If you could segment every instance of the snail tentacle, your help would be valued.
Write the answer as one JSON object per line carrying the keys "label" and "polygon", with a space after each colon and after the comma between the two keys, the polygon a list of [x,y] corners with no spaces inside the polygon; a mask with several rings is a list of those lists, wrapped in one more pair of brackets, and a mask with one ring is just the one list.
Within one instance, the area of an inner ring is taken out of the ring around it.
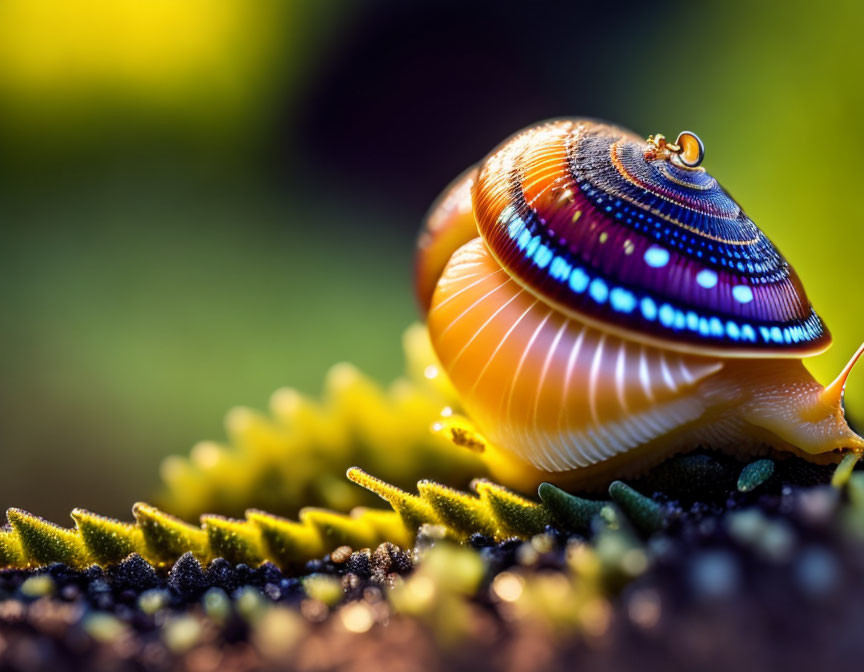
{"label": "snail tentacle", "polygon": [[842,405],[845,392],[845,388],[848,377],[854,367],[864,353],[864,343],[862,343],[835,379],[824,390],[821,395],[822,401],[829,404],[841,403]]}

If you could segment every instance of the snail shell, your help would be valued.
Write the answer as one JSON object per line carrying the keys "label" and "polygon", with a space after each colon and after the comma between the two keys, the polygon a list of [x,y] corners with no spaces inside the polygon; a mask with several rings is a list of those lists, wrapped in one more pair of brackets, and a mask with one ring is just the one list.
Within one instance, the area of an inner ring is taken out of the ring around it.
{"label": "snail shell", "polygon": [[587,120],[563,119],[536,125],[512,136],[450,186],[431,211],[419,243],[415,282],[434,348],[467,413],[491,443],[531,470],[589,477],[599,472],[618,475],[700,444],[738,452],[757,452],[768,446],[811,456],[845,448],[862,450],[864,441],[848,427],[842,412],[842,389],[856,356],[828,389],[816,383],[799,359],[829,348],[831,335],[811,306],[799,277],[777,249],[712,176],[699,167],[704,149],[695,134],[683,133],[673,145],[660,136],[644,140],[624,129]]}

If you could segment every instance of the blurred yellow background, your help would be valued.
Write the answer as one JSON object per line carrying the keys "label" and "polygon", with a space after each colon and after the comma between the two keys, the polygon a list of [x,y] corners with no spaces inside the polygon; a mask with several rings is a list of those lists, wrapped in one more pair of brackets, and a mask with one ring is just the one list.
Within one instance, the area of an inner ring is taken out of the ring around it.
{"label": "blurred yellow background", "polygon": [[[506,135],[546,116],[604,117],[644,134],[692,129],[706,141],[706,166],[770,236],[800,273],[813,303],[835,335],[835,347],[809,364],[824,382],[833,377],[864,337],[858,274],[864,236],[857,206],[864,99],[861,77],[864,7],[857,3],[651,3],[508,2],[295,0],[4,0],[0,5],[0,196],[2,200],[0,398],[0,506],[21,506],[59,521],[73,505],[120,516],[157,486],[159,460],[203,438],[222,436],[221,417],[234,403],[263,407],[272,390],[287,383],[314,393],[329,364],[344,359],[385,380],[401,372],[400,332],[415,317],[410,284],[412,242],[425,208],[447,182]],[[846,395],[852,418],[864,418],[864,374],[855,372]]]}

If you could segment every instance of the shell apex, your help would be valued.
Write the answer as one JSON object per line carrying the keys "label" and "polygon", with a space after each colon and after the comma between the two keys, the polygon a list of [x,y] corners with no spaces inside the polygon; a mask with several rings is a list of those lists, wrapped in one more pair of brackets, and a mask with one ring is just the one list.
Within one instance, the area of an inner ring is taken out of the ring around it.
{"label": "shell apex", "polygon": [[557,119],[519,132],[497,147],[482,163],[471,193],[477,227],[491,253],[510,276],[544,300],[589,323],[635,340],[685,352],[728,357],[799,357],[822,353],[831,343],[830,333],[812,308],[795,270],[737,203],[700,164],[705,147],[694,133],[682,132],[673,144],[658,134],[646,140],[620,127],[583,119]]}

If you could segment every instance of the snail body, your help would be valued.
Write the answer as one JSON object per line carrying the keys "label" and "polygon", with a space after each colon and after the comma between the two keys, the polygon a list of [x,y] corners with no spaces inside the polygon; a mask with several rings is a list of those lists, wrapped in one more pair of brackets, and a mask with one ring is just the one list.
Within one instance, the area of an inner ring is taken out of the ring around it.
{"label": "snail body", "polygon": [[659,136],[646,141],[623,129],[587,120],[565,119],[540,124],[514,135],[452,184],[431,211],[419,244],[415,280],[432,345],[467,414],[492,445],[529,480],[578,481],[629,474],[678,451],[700,446],[750,454],[772,449],[790,451],[817,461],[835,460],[840,450],[864,450],[864,441],[847,426],[842,407],[843,386],[860,350],[831,385],[823,388],[809,373],[800,360],[830,347],[831,335],[811,306],[796,272],[736,203],[701,166],[702,144],[693,134],[682,134],[674,144]]}

